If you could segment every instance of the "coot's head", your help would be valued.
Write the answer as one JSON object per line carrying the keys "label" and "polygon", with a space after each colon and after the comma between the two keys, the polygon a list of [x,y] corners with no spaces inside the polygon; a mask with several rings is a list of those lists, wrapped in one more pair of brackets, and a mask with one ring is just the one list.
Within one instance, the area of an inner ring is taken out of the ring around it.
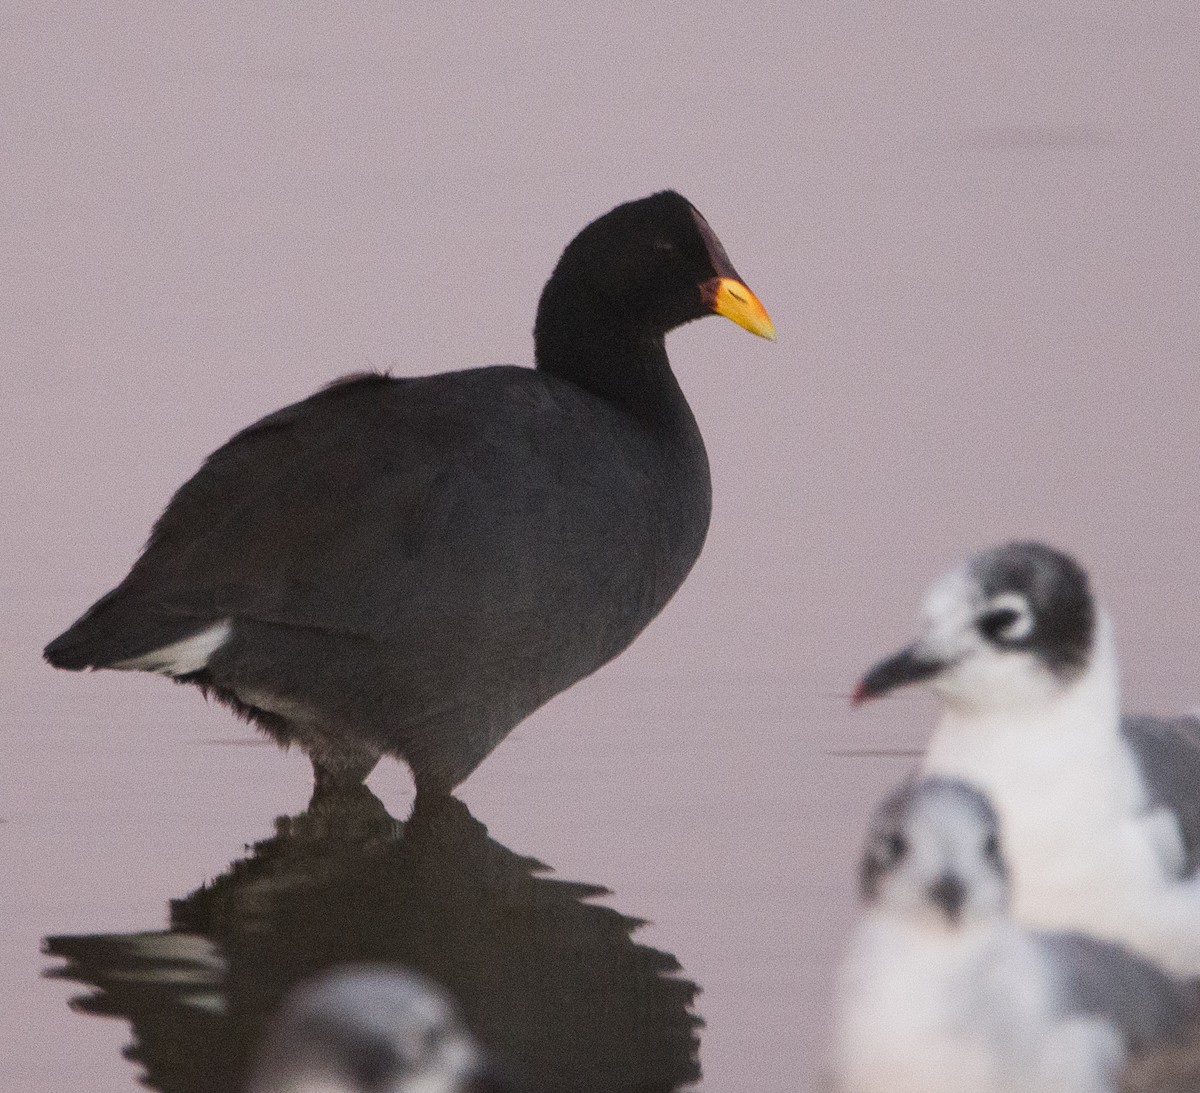
{"label": "coot's head", "polygon": [[858,703],[911,683],[928,682],[943,700],[965,710],[977,712],[1025,708],[1048,701],[1078,680],[1091,663],[1098,615],[1086,572],[1071,556],[1036,542],[1016,542],[984,552],[938,580],[930,590],[924,604],[925,629],[918,641],[874,666],[861,680],[854,696]]}
{"label": "coot's head", "polygon": [[680,194],[668,190],[616,207],[584,228],[567,247],[543,295],[538,317],[538,335],[551,323],[569,322],[574,309],[587,309],[590,315],[600,314],[607,323],[655,336],[708,314],[721,314],[753,333],[774,340],[774,327],[761,303],[739,277],[719,240],[700,213]]}

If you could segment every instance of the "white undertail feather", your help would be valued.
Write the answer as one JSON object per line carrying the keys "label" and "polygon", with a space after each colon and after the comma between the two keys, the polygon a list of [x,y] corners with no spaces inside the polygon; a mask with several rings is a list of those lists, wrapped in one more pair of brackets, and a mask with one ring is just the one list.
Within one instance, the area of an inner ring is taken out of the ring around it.
{"label": "white undertail feather", "polygon": [[1178,880],[1184,850],[1180,829],[1173,815],[1162,809],[1148,811],[1138,763],[1121,730],[1120,699],[1113,642],[1108,618],[1100,612],[1092,657],[1082,677],[1043,702],[979,709],[948,702],[923,762],[923,773],[957,777],[975,784],[990,797],[1000,816],[1005,849],[1012,876],[1014,918],[1034,928],[1083,931],[1128,945],[1179,974],[1200,974],[1200,880]]}
{"label": "white undertail feather", "polygon": [[149,671],[172,677],[187,675],[201,670],[206,667],[213,654],[228,640],[232,633],[232,621],[226,618],[184,639],[156,649],[137,657],[114,663],[111,667],[115,669]]}

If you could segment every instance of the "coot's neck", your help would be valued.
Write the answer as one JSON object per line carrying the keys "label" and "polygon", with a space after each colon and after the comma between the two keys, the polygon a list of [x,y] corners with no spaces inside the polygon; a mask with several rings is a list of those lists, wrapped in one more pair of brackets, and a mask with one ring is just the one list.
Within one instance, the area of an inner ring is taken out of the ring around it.
{"label": "coot's neck", "polygon": [[540,301],[534,334],[536,368],[564,378],[611,402],[650,425],[673,430],[682,426],[690,432],[695,425],[681,389],[671,370],[662,333],[638,327],[615,315],[607,300],[588,286],[558,273],[548,283]]}

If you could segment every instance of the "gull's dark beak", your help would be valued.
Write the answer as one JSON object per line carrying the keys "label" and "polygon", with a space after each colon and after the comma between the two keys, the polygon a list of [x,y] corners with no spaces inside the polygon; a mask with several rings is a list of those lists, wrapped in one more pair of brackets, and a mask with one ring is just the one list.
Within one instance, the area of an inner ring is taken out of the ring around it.
{"label": "gull's dark beak", "polygon": [[961,879],[953,874],[945,874],[929,888],[929,894],[934,903],[940,907],[951,924],[956,924],[960,917],[966,898],[966,889]]}
{"label": "gull's dark beak", "polygon": [[927,680],[935,676],[947,666],[945,662],[923,653],[917,645],[910,645],[893,656],[878,663],[865,674],[857,685],[852,696],[852,704],[856,706],[883,695],[898,687]]}

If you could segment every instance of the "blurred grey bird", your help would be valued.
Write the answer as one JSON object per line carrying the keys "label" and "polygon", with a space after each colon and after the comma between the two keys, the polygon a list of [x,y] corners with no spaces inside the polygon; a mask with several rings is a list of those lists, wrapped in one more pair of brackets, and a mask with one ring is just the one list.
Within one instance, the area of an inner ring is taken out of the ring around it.
{"label": "blurred grey bird", "polygon": [[940,579],[926,595],[924,633],[917,641],[873,667],[859,683],[854,700],[859,703],[912,683],[927,683],[942,702],[942,714],[922,765],[922,773],[964,778],[985,791],[1000,814],[1013,882],[1015,917],[1032,927],[1079,930],[1127,944],[1179,974],[1200,974],[1200,720],[1122,717],[1111,624],[1094,598],[1086,572],[1068,555],[1038,543],[1013,543],[980,554]]}
{"label": "blurred grey bird", "polygon": [[454,1004],[441,988],[413,972],[375,965],[341,967],[303,985],[289,996],[265,1038],[247,1093],[505,1093],[510,1090],[460,1020]]}
{"label": "blurred grey bird", "polygon": [[839,1093],[1115,1093],[1130,1059],[1185,1041],[1197,1012],[1194,993],[1127,949],[1080,934],[1033,932],[1008,915],[1009,885],[996,814],[984,794],[960,780],[930,778],[902,787],[881,805],[873,818],[861,867],[861,895],[866,908],[840,973],[834,1063]]}

